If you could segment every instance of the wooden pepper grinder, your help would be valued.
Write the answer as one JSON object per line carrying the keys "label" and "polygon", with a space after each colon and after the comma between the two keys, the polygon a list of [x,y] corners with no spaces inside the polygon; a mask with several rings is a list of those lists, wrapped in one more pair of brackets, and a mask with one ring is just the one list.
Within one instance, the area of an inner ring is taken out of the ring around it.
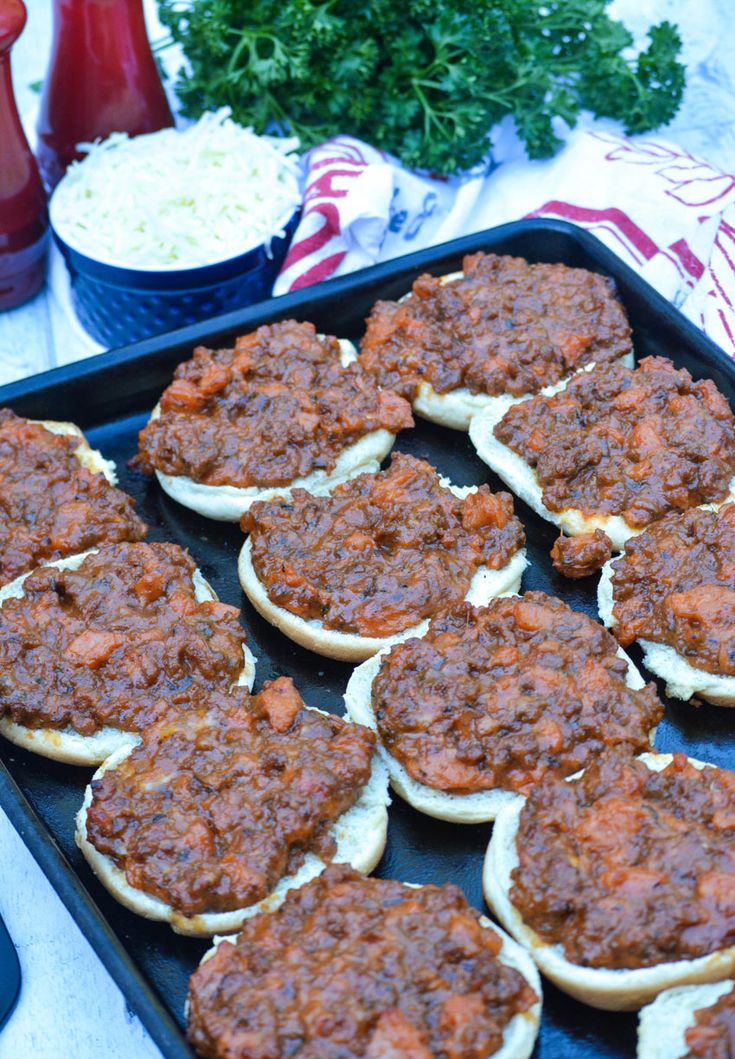
{"label": "wooden pepper grinder", "polygon": [[19,118],[11,79],[10,50],[24,28],[27,15],[23,0],[1,0],[0,5],[0,310],[12,308],[34,295],[44,283],[48,237],[48,222],[46,198],[35,159],[30,149]]}
{"label": "wooden pepper grinder", "polygon": [[126,132],[131,135],[156,131],[175,124],[149,43],[141,0],[53,0],[53,35],[50,65],[44,84],[38,123],[38,160],[44,183],[50,192],[60,180],[71,161],[83,157],[76,149],[76,144],[106,137],[113,132]]}

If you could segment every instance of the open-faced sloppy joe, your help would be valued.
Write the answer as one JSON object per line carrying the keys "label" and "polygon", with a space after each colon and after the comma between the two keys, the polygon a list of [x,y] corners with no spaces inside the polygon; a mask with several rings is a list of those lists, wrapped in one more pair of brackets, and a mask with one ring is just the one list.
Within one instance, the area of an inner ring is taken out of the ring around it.
{"label": "open-faced sloppy joe", "polygon": [[295,872],[310,852],[328,862],[337,848],[330,828],[357,801],[370,776],[375,738],[367,728],[306,708],[290,678],[281,677],[253,696],[238,688],[229,695],[212,689],[207,700],[145,729],[140,743],[127,757],[92,782],[92,798],[86,814],[86,838],[98,853],[108,856],[124,872],[128,885],[157,897],[185,916],[241,910],[267,897],[282,878]]}
{"label": "open-faced sloppy joe", "polygon": [[301,889],[291,890],[277,912],[251,918],[234,941],[223,941],[195,972],[190,982],[188,1037],[202,1059],[226,1059],[245,1054],[263,1059],[302,1055],[330,1059],[424,1059],[443,1056],[465,1059],[487,1059],[501,1049],[510,1022],[520,1014],[533,1026],[537,996],[522,973],[499,959],[503,942],[495,929],[481,925],[479,913],[469,908],[458,886],[409,888],[396,881],[362,878],[347,868],[334,865]]}
{"label": "open-faced sloppy joe", "polygon": [[264,326],[238,339],[234,349],[196,349],[191,359],[180,365],[160,401],[160,417],[152,419],[140,434],[140,453],[143,465],[174,476],[184,476],[209,486],[282,486],[317,471],[332,471],[340,452],[372,431],[385,430],[392,434],[413,424],[409,405],[392,391],[380,389],[375,378],[356,362],[342,365],[340,344],[336,338],[318,336],[312,324],[285,321]]}
{"label": "open-faced sloppy joe", "polygon": [[139,733],[169,711],[186,707],[198,694],[206,694],[211,684],[226,688],[236,682],[242,670],[244,637],[237,609],[212,600],[198,602],[194,562],[178,545],[160,543],[122,543],[104,546],[87,556],[74,568],[40,567],[22,581],[23,597],[6,599],[0,608],[0,713],[16,724],[35,729],[71,730],[87,737],[106,727]]}
{"label": "open-faced sloppy joe", "polygon": [[250,534],[252,565],[271,602],[307,620],[316,618],[328,629],[356,633],[368,637],[382,637],[403,631],[464,597],[478,568],[501,569],[518,551],[524,543],[523,527],[513,513],[513,501],[508,493],[492,494],[486,484],[461,499],[441,483],[436,470],[423,460],[396,453],[388,470],[377,474],[363,474],[335,488],[329,496],[314,496],[303,490],[295,490],[290,499],[255,503],[242,519],[242,529]]}
{"label": "open-faced sloppy joe", "polygon": [[652,684],[635,691],[626,685],[627,666],[612,635],[587,616],[542,593],[530,592],[521,597],[498,598],[482,609],[463,604],[433,619],[425,636],[395,646],[383,660],[372,690],[372,704],[383,745],[417,782],[456,795],[498,788],[526,794],[545,774],[568,775],[583,767],[606,747],[616,746],[633,755],[650,747],[649,735],[664,711]]}
{"label": "open-faced sloppy joe", "polygon": [[521,456],[534,470],[545,506],[553,513],[575,508],[586,516],[619,514],[632,529],[640,529],[670,512],[726,499],[735,470],[735,419],[727,402],[711,380],[693,382],[689,373],[661,357],[647,357],[635,371],[618,364],[609,364],[575,376],[563,391],[552,396],[536,396],[511,407],[494,429],[495,438]]}
{"label": "open-faced sloppy joe", "polygon": [[735,987],[720,997],[716,1002],[695,1012],[695,1024],[685,1031],[685,1040],[688,1050],[682,1059],[731,1059],[735,1054]]}
{"label": "open-faced sloppy joe", "polygon": [[631,351],[630,328],[610,278],[560,264],[530,264],[522,258],[476,253],[463,259],[464,275],[448,281],[424,274],[415,281],[410,295],[398,302],[379,301],[371,311],[361,349],[361,361],[382,383],[413,401],[426,384],[440,395],[462,388],[486,395],[535,393],[590,363],[617,359]]}
{"label": "open-faced sloppy joe", "polygon": [[90,470],[83,461],[92,455],[81,434],[53,433],[40,424],[18,417],[7,408],[0,411],[0,585],[8,582],[39,564],[81,552],[100,543],[143,539],[147,528],[134,512],[133,500],[110,483],[103,473]]}
{"label": "open-faced sloppy joe", "polygon": [[735,504],[726,504],[718,511],[696,509],[663,519],[627,542],[624,555],[612,564],[614,632],[621,643],[627,645],[640,638],[672,647],[692,666],[713,673],[735,676]]}
{"label": "open-faced sloppy joe", "polygon": [[561,946],[568,961],[588,968],[631,969],[705,956],[735,944],[735,773],[720,768],[696,769],[683,754],[677,754],[661,772],[649,769],[643,760],[627,758],[609,751],[587,766],[582,777],[570,782],[549,776],[530,792],[521,812],[515,841],[519,864],[512,872],[511,902],[526,923],[546,943]]}

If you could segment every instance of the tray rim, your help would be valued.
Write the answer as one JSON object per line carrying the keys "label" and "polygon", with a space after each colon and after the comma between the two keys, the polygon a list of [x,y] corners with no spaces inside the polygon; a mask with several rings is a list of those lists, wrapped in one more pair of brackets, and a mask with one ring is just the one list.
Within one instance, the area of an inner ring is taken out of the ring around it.
{"label": "tray rim", "polygon": [[[47,396],[70,383],[102,377],[113,379],[134,364],[146,361],[172,347],[193,346],[234,331],[258,326],[258,322],[297,314],[300,307],[316,300],[343,298],[374,283],[381,283],[437,266],[444,258],[476,250],[484,242],[524,235],[538,236],[546,232],[564,235],[594,257],[595,267],[625,282],[651,309],[672,324],[735,380],[735,360],[593,234],[569,222],[548,218],[510,222],[407,254],[376,265],[177,330],[171,331],[0,386],[0,406],[12,405],[32,397]],[[47,828],[0,759],[0,805],[85,937],[163,1055],[167,1059],[194,1059],[184,1034],[93,899]]]}

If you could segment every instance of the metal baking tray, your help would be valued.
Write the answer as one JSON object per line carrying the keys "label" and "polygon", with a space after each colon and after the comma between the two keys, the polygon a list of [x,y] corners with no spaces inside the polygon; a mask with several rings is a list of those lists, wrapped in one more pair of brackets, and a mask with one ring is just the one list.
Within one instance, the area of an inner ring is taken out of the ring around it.
{"label": "metal baking tray", "polygon": [[[0,389],[0,402],[24,416],[77,421],[92,444],[117,463],[121,486],[135,497],[139,513],[151,525],[150,540],[172,540],[187,547],[224,602],[240,606],[250,645],[258,659],[256,686],[283,673],[292,675],[308,704],[339,712],[351,666],[324,659],[294,645],[258,616],[243,596],[236,575],[236,558],[243,539],[238,527],[206,520],[172,502],[155,483],[129,470],[126,462],[136,451],[136,436],[176,366],[198,343],[219,347],[261,324],[289,317],[311,320],[322,331],[359,341],[365,317],[376,299],[402,296],[421,272],[447,273],[458,268],[465,253],[483,250],[587,268],[612,276],[632,322],[637,355],[664,354],[697,377],[711,377],[735,408],[735,365],[727,356],[593,236],[561,221],[523,221],[479,233],[200,324],[92,358]],[[38,758],[0,739],[0,803],[167,1059],[191,1057],[183,1032],[187,981],[208,943],[176,936],[168,926],[145,921],[116,903],[96,880],[73,843],[74,817],[91,772]],[[481,867],[491,825],[461,826],[433,820],[414,811],[396,796],[391,806],[388,845],[377,874],[415,883],[459,883],[471,904],[482,909]],[[600,1012],[573,1001],[545,982],[543,1016],[536,1059],[627,1057],[635,1055],[636,1015]],[[656,740],[659,751],[683,750],[718,765],[735,767],[735,734],[728,710],[669,702]],[[494,489],[502,487],[475,454],[467,436],[418,420],[416,428],[399,436],[396,448],[426,458],[459,485],[489,482]],[[526,528],[531,563],[522,586],[555,594],[596,617],[596,577],[574,583],[554,574],[548,554],[557,531],[516,501],[516,509]]]}

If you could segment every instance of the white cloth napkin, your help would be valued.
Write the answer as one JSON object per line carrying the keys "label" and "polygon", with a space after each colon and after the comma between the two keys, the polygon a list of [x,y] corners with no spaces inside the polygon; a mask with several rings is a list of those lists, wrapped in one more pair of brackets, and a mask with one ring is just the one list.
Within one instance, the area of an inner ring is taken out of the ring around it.
{"label": "white cloth napkin", "polygon": [[551,160],[528,162],[509,126],[502,130],[494,156],[501,162],[493,171],[463,179],[441,180],[406,171],[396,160],[355,139],[341,136],[311,150],[304,160],[307,172],[303,215],[273,294],[280,294],[472,232],[521,218],[552,217],[564,219],[591,231],[726,350],[735,357],[735,174],[724,173],[673,144],[657,139],[627,138],[598,123],[573,131],[562,150]]}

